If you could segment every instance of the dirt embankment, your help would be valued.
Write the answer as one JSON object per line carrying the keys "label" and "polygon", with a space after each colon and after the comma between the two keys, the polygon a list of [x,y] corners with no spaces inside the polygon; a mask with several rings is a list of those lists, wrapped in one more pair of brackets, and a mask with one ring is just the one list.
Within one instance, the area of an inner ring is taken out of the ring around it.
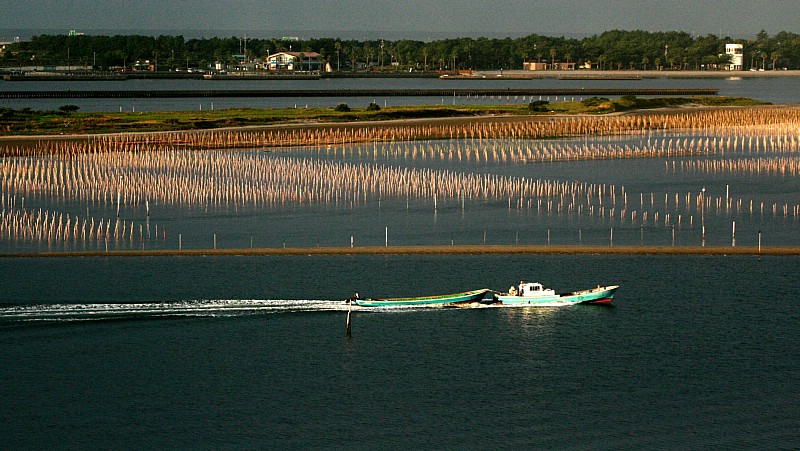
{"label": "dirt embankment", "polygon": [[747,246],[593,246],[567,245],[482,245],[440,246],[389,246],[343,247],[283,248],[204,249],[123,251],[59,252],[14,254],[0,254],[0,258],[73,257],[171,257],[182,256],[186,257],[199,256],[310,256],[333,255],[454,255],[458,254],[489,255],[553,255],[562,254],[579,255],[592,254],[615,255],[739,255],[762,256],[800,256],[800,246],[773,246],[767,247]]}

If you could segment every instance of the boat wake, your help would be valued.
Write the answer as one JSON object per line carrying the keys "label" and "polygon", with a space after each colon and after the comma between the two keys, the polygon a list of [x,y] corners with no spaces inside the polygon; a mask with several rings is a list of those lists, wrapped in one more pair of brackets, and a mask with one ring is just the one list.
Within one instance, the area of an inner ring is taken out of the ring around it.
{"label": "boat wake", "polygon": [[457,310],[483,308],[506,307],[498,304],[475,303],[459,305],[423,305],[366,307],[355,305],[350,306],[345,300],[275,299],[273,300],[194,300],[159,302],[119,303],[108,302],[102,303],[16,304],[0,304],[0,326],[42,323],[124,320],[193,317],[240,317],[252,315],[262,315],[305,312],[347,312],[351,307],[353,312],[376,313],[409,312],[425,310]]}
{"label": "boat wake", "polygon": [[96,303],[0,305],[0,323],[80,321],[111,320],[175,317],[229,317],[281,313],[304,312],[346,311],[349,307],[343,300],[188,300],[183,301],[127,303]]}

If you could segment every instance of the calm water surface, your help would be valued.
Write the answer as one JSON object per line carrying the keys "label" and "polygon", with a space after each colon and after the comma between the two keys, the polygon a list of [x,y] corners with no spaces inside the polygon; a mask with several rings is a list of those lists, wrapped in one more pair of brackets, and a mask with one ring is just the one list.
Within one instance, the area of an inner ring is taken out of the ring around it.
{"label": "calm water surface", "polygon": [[[0,91],[51,90],[141,90],[276,89],[330,90],[335,89],[452,89],[504,88],[525,89],[635,88],[718,88],[720,95],[751,98],[774,103],[800,103],[800,92],[796,88],[797,77],[751,78],[731,78],[689,79],[595,80],[559,80],[550,78],[533,80],[452,80],[430,79],[352,79],[292,80],[155,80],[48,82],[0,81]],[[452,98],[419,97],[263,98],[130,99],[0,99],[0,108],[18,108],[29,107],[36,110],[56,109],[66,103],[78,105],[82,111],[91,112],[204,110],[230,108],[275,108],[332,107],[343,102],[355,107],[364,107],[373,102],[385,106],[432,104],[456,105],[473,104],[525,104],[540,98],[496,96],[475,98],[461,97]],[[542,99],[553,101],[558,100],[553,96]]]}
{"label": "calm water surface", "polygon": [[[0,402],[0,445],[4,448],[195,448],[199,447],[272,448],[556,448],[793,448],[800,445],[800,416],[796,408],[800,367],[800,316],[792,302],[800,287],[795,280],[800,264],[796,258],[631,256],[353,256],[261,258],[0,259],[0,269],[8,282],[0,297]],[[365,296],[437,293],[483,287],[503,289],[521,278],[535,279],[561,291],[608,283],[622,284],[612,307],[359,310],[355,312],[352,339],[344,336],[345,309],[340,300],[359,290]]]}

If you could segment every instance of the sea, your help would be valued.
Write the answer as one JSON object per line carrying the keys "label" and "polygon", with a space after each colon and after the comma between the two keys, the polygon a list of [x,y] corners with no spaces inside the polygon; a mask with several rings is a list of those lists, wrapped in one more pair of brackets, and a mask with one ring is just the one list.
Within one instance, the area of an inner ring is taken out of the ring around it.
{"label": "sea", "polygon": [[[604,255],[494,256],[462,255],[454,256],[399,256],[1,259],[0,266],[6,282],[0,298],[0,381],[0,444],[4,449],[251,448],[447,449],[796,448],[800,442],[800,413],[796,410],[800,353],[800,314],[794,305],[800,261],[795,257],[718,256],[612,256]],[[614,282],[621,285],[612,306],[577,306],[566,308],[443,308],[363,309],[352,312],[351,337],[345,335],[347,307],[341,300],[354,294],[404,295],[447,292],[482,287],[503,289],[529,275],[561,291]]]}
{"label": "sea", "polygon": [[[440,155],[467,154],[476,144],[459,140],[299,149],[237,149],[250,160],[280,158],[470,174],[483,174],[607,187],[621,200],[624,185],[629,205],[623,219],[592,213],[563,212],[503,199],[476,200],[372,197],[355,203],[239,206],[224,203],[185,207],[165,204],[128,206],[109,201],[88,202],[4,190],[1,200],[5,209],[54,209],[85,217],[120,217],[161,231],[128,239],[89,242],[0,238],[0,449],[411,449],[665,449],[792,449],[800,447],[800,314],[793,304],[799,290],[800,259],[791,256],[717,255],[425,255],[70,257],[10,257],[17,252],[123,249],[282,247],[415,244],[710,245],[798,245],[796,205],[800,205],[800,186],[795,175],[780,173],[695,172],[680,169],[705,160],[768,158],[767,139],[760,138],[725,154],[553,162],[511,162],[508,158],[456,159]],[[539,282],[560,292],[611,284],[621,285],[611,306],[582,305],[560,308],[353,308],[350,335],[345,334],[349,298],[442,294],[481,288],[504,291],[521,280]],[[481,149],[608,145],[636,146],[673,140],[687,146],[709,137],[679,131],[589,140],[536,143],[519,141],[480,142]],[[633,209],[651,214],[649,221],[628,219]],[[765,80],[766,91],[786,89],[782,81]],[[708,209],[698,213],[696,197],[709,196]],[[784,103],[797,93],[787,88]],[[700,220],[708,229],[702,238]]]}

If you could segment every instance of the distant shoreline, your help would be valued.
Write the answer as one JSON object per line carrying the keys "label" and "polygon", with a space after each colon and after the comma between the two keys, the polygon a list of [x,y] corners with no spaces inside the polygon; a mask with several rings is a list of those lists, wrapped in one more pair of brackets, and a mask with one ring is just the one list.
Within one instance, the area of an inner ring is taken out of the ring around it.
{"label": "distant shoreline", "polygon": [[762,256],[800,256],[800,246],[765,246],[760,248],[756,246],[632,246],[533,245],[433,245],[431,246],[383,246],[347,247],[274,248],[202,249],[103,251],[20,253],[0,254],[0,258],[57,258],[94,257],[185,257],[208,256],[307,256],[368,255],[589,255],[737,255]]}

